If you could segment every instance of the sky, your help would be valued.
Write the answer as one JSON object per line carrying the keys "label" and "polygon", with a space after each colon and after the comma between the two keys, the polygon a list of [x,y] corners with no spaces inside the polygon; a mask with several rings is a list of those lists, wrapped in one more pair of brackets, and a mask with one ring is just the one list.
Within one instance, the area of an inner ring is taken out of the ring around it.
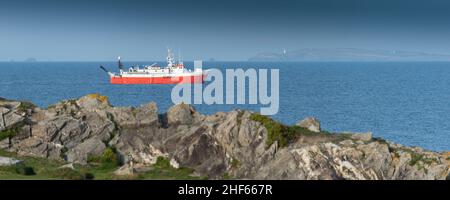
{"label": "sky", "polygon": [[120,55],[125,60],[140,61],[165,60],[167,46],[180,53],[183,60],[210,59],[225,61],[246,60],[259,52],[279,52],[305,48],[356,48],[380,50],[398,50],[450,54],[450,1],[442,0],[270,0],[191,0],[187,1],[115,0],[79,0],[75,1],[63,0],[41,0],[37,1],[15,0],[0,0],[0,61],[19,61],[29,58],[35,58],[40,61],[104,61],[113,60]]}

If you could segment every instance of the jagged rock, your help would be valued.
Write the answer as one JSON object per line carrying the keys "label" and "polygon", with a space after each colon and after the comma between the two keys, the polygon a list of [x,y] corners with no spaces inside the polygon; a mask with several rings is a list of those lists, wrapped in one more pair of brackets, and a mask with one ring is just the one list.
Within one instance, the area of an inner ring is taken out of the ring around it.
{"label": "jagged rock", "polygon": [[137,108],[127,107],[118,107],[120,108],[115,107],[109,110],[112,115],[112,120],[114,120],[119,126],[124,127],[130,127],[153,126],[159,126],[158,110],[155,102],[151,102],[151,103],[143,105]]}
{"label": "jagged rock", "polygon": [[9,138],[7,138],[0,141],[0,149],[8,149],[10,146],[10,142]]}
{"label": "jagged rock", "polygon": [[154,125],[158,125],[158,111],[156,103],[152,102],[148,104],[146,104],[141,106],[136,109],[136,119],[138,122],[139,126],[145,126],[143,125],[149,126]]}
{"label": "jagged rock", "polygon": [[12,110],[8,110],[10,109],[0,107],[0,116],[1,114],[0,121],[0,128],[2,128],[2,130],[6,129],[24,120],[25,119],[24,116],[18,114]]}
{"label": "jagged rock", "polygon": [[77,104],[80,108],[89,110],[102,109],[110,107],[110,104],[107,97],[97,94],[90,94],[80,98],[76,101]]}
{"label": "jagged rock", "polygon": [[127,164],[120,167],[120,168],[115,171],[114,172],[115,175],[122,176],[126,176],[133,175],[135,173],[135,169],[131,166]]}
{"label": "jagged rock", "polygon": [[92,138],[92,139],[87,140],[82,143],[78,145],[74,148],[69,150],[67,154],[67,161],[75,163],[86,164],[88,160],[88,156],[98,156],[102,154],[106,148],[106,145],[100,140],[96,138]]}
{"label": "jagged rock", "polygon": [[[52,159],[64,159],[70,162],[85,164],[89,155],[101,155],[108,146],[116,149],[120,159],[125,165],[115,172],[120,175],[129,175],[140,172],[135,169],[146,169],[155,164],[158,157],[169,158],[171,166],[193,168],[196,175],[205,175],[212,179],[219,179],[225,174],[238,179],[408,179],[446,179],[449,175],[449,163],[447,154],[427,151],[420,148],[412,148],[389,142],[372,139],[371,133],[346,135],[345,137],[325,136],[320,134],[306,135],[282,148],[274,141],[272,145],[267,146],[268,132],[264,125],[251,119],[252,112],[237,110],[229,112],[219,112],[213,115],[204,116],[196,112],[192,106],[184,104],[172,106],[165,115],[158,116],[156,103],[150,103],[136,108],[128,107],[112,107],[104,96],[98,95],[88,95],[79,99],[60,102],[46,109],[35,108],[31,114],[17,111],[19,104],[0,101],[0,108],[9,113],[15,113],[19,116],[8,117],[9,121],[25,123],[13,137],[0,141],[0,148],[23,155],[41,157]],[[297,124],[316,132],[320,132],[320,122],[313,118],[307,118]]]}
{"label": "jagged rock", "polygon": [[120,127],[131,127],[136,125],[136,120],[134,110],[132,107],[115,107],[110,110],[110,111],[112,118]]}
{"label": "jagged rock", "polygon": [[351,136],[352,139],[357,140],[365,141],[366,142],[372,140],[372,132],[368,132],[366,133],[356,133]]}
{"label": "jagged rock", "polygon": [[178,135],[177,134],[176,141],[174,136],[171,140],[167,141],[167,143],[171,143],[177,141],[176,146],[172,154],[174,159],[178,161],[181,166],[187,166],[193,168],[195,168],[198,172],[212,176],[214,176],[221,172],[226,168],[224,160],[224,156],[220,147],[220,146],[214,144],[215,139],[211,135],[206,133],[206,129],[203,127],[197,127],[191,128],[186,132]]}
{"label": "jagged rock", "polygon": [[149,165],[156,163],[157,157],[162,156],[167,158],[167,155],[162,148],[165,146],[162,143],[163,135],[168,135],[165,129],[147,128],[136,129],[132,128],[127,128],[125,129],[121,129],[120,134],[111,140],[111,144],[114,144],[117,150],[121,155],[123,163],[135,162],[144,164]]}
{"label": "jagged rock", "polygon": [[8,111],[9,113],[9,109],[2,107],[0,107],[0,131],[4,130],[5,128],[6,130],[6,122],[4,118],[4,113],[5,115]]}
{"label": "jagged rock", "polygon": [[0,156],[0,166],[10,166],[19,164],[23,162],[23,161],[12,158]]}
{"label": "jagged rock", "polygon": [[83,121],[69,117],[63,116],[54,118],[47,120],[41,121],[32,127],[32,136],[40,138],[45,142],[49,142],[66,146],[68,148],[72,148],[74,147],[90,136],[90,129],[87,123]]}
{"label": "jagged rock", "polygon": [[29,125],[23,125],[16,128],[14,138],[13,136],[10,140],[10,143],[14,144],[18,143],[23,140],[28,138],[31,137],[31,126]]}
{"label": "jagged rock", "polygon": [[4,100],[0,100],[0,107],[2,107],[12,110],[17,110],[21,104],[21,102],[17,101]]}
{"label": "jagged rock", "polygon": [[319,132],[321,131],[320,126],[320,121],[315,118],[311,117],[308,117],[304,119],[297,123],[297,125],[301,127],[306,128],[311,131],[315,132]]}
{"label": "jagged rock", "polygon": [[178,104],[173,106],[168,110],[167,115],[168,123],[171,124],[189,124],[194,122],[194,114],[196,113],[195,109],[191,106],[187,104],[181,103],[183,104]]}

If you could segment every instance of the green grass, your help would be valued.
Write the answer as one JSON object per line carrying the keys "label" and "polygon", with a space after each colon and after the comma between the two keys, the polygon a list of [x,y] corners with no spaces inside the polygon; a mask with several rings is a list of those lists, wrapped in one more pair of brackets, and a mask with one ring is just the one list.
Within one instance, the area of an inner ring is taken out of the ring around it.
{"label": "green grass", "polygon": [[55,169],[51,169],[47,171],[49,177],[56,179],[71,180],[91,180],[95,178],[95,175],[91,173],[84,169],[74,169],[76,170],[69,168],[59,168]]}
{"label": "green grass", "polygon": [[19,104],[18,110],[22,112],[26,112],[28,109],[32,109],[37,107],[37,106],[30,102],[26,101],[21,101],[20,106]]}
{"label": "green grass", "polygon": [[162,157],[158,157],[156,162],[149,171],[143,173],[138,175],[138,179],[177,179],[182,180],[201,179],[205,179],[208,177],[200,176],[201,177],[195,176],[191,176],[194,171],[193,169],[183,167],[177,168],[179,169],[174,168],[170,165],[170,161],[166,158]]}
{"label": "green grass", "polygon": [[0,141],[4,140],[5,139],[14,137],[17,133],[14,129],[9,129],[1,131],[0,132]]}
{"label": "green grass", "polygon": [[276,140],[280,146],[282,147],[287,145],[290,139],[290,135],[286,133],[286,126],[285,126],[278,122],[266,116],[261,115],[259,114],[253,113],[250,117],[251,120],[259,122],[267,129],[268,133],[268,138],[265,145],[269,146],[273,144]]}
{"label": "green grass", "polygon": [[[422,154],[417,153],[409,149],[403,148],[405,149],[401,149],[411,155],[411,160],[409,161],[409,165],[412,166],[417,165],[419,169],[424,167],[421,165],[425,164],[429,165],[433,163],[437,163],[439,161],[435,158],[428,158],[426,157]],[[420,163],[421,162],[423,163]]]}
{"label": "green grass", "polygon": [[67,168],[59,168],[68,163],[61,161],[42,158],[19,156],[13,153],[0,150],[0,156],[10,157],[23,160],[23,164],[5,167],[0,167],[0,180],[10,179],[15,180],[46,180],[50,179],[57,180],[88,180],[92,179],[96,180],[137,179],[205,179],[208,177],[200,176],[192,176],[193,169],[183,167],[176,169],[171,166],[169,160],[160,156],[154,165],[150,167],[148,171],[125,177],[115,175],[114,171],[120,167],[111,154],[113,150],[108,150],[108,148],[98,160],[93,160],[87,165],[74,165],[74,170]]}
{"label": "green grass", "polygon": [[231,167],[235,168],[235,169],[240,167],[241,166],[241,162],[238,160],[234,158],[233,158],[231,163]]}
{"label": "green grass", "polygon": [[229,180],[233,179],[233,177],[227,173],[224,173],[222,176],[222,180]]}
{"label": "green grass", "polygon": [[[318,133],[314,132],[302,127],[294,125],[295,126],[290,126],[284,125],[266,116],[255,113],[253,113],[250,117],[251,120],[259,122],[267,129],[268,133],[268,137],[266,145],[269,147],[271,145],[277,140],[279,147],[284,147],[288,145],[288,144],[292,142],[300,136],[318,136],[329,137],[336,135],[324,131]],[[344,136],[343,134],[335,134],[339,137]]]}
{"label": "green grass", "polygon": [[102,154],[103,155],[97,156],[88,156],[88,160],[87,158],[88,163],[94,163],[106,165],[111,166],[118,166],[121,164],[119,160],[119,156],[114,148],[110,147],[106,148]]}
{"label": "green grass", "polygon": [[26,124],[23,122],[19,122],[5,130],[1,131],[0,132],[0,141],[1,141],[8,138],[12,138],[17,135],[20,131],[20,129]]}
{"label": "green grass", "polygon": [[0,167],[0,179],[59,179],[52,175],[52,170],[57,168],[65,164],[64,162],[54,160],[50,160],[42,158],[27,157],[23,156],[18,156],[14,153],[6,152],[0,149],[0,156],[11,157],[16,159],[23,160],[23,164],[15,166],[4,167]]}
{"label": "green grass", "polygon": [[415,153],[412,153],[411,156],[411,160],[409,161],[409,165],[413,166],[417,164],[417,163],[423,159],[423,155]]}

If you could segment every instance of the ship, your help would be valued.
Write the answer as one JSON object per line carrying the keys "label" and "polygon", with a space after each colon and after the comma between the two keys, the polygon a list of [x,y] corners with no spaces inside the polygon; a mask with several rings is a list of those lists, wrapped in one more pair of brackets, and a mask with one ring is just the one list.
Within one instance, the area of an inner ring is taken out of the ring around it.
{"label": "ship", "polygon": [[194,70],[187,69],[179,57],[178,62],[174,62],[174,56],[171,50],[172,49],[168,49],[167,66],[163,67],[157,65],[157,62],[150,65],[139,66],[139,65],[132,66],[125,70],[119,55],[118,60],[118,64],[119,72],[115,73],[108,71],[105,67],[101,66],[99,67],[109,75],[111,84],[171,84],[190,83],[188,84],[204,83],[205,78],[206,80],[208,70],[202,70],[202,61],[194,61]]}

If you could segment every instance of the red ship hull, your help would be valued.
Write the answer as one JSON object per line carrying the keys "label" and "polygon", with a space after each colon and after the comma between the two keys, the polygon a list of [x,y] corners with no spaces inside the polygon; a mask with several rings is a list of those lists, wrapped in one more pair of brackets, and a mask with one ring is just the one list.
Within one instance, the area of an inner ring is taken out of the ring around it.
{"label": "red ship hull", "polygon": [[111,84],[169,84],[190,83],[192,84],[197,83],[202,83],[204,82],[204,78],[206,78],[206,74],[202,75],[183,76],[175,77],[129,77],[115,76],[111,77],[111,81],[110,79]]}

